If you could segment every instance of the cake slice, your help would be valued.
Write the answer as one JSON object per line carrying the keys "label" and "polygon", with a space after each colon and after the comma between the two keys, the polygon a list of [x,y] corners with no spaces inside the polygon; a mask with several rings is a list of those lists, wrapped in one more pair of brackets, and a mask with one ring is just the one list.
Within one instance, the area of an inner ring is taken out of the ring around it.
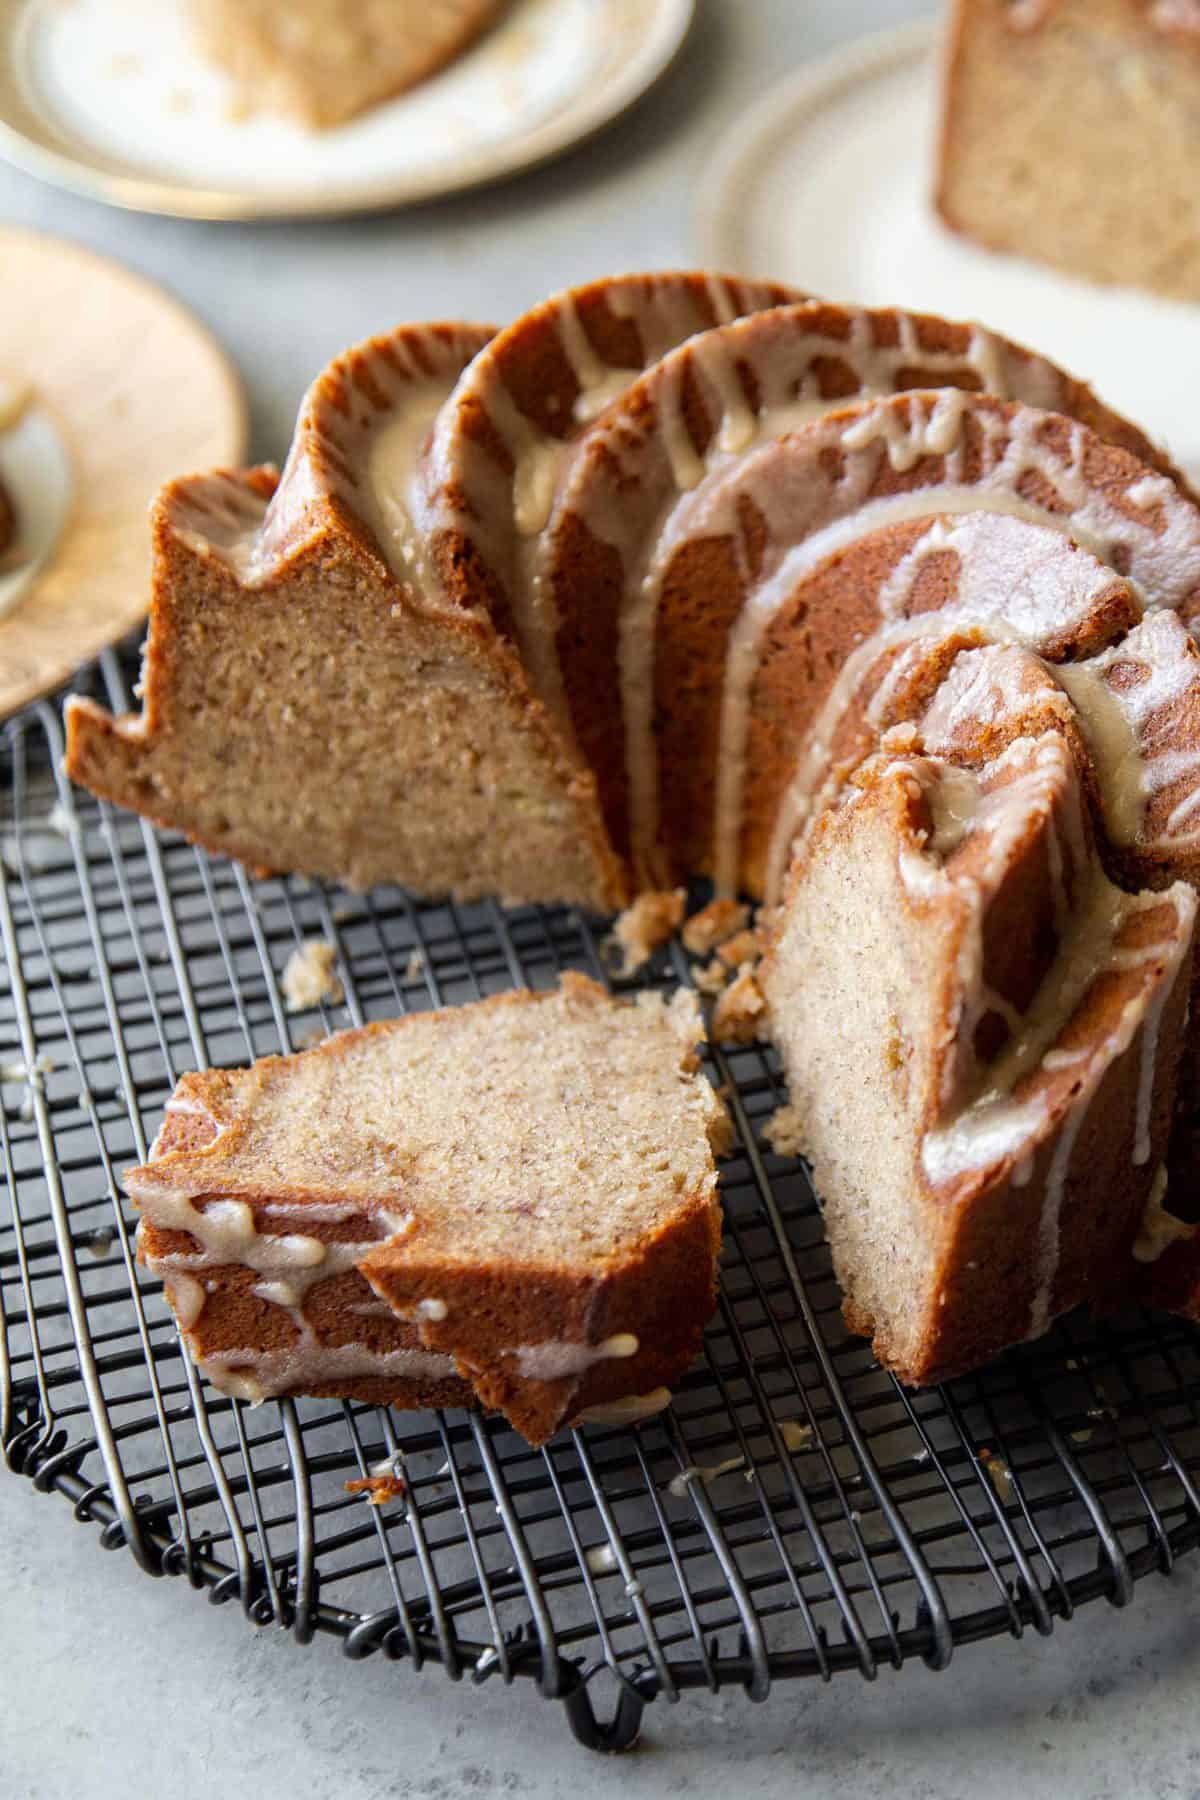
{"label": "cake slice", "polygon": [[1200,300],[1200,10],[1192,0],[954,0],[949,29],[937,205],[947,223],[991,248],[1026,255],[1095,281],[1138,285],[1184,300]]}
{"label": "cake slice", "polygon": [[728,1117],[697,1063],[702,1026],[693,996],[615,1001],[590,979],[569,973],[555,992],[520,992],[346,1032],[303,1054],[183,1078],[150,1162],[127,1173],[124,1185],[141,1213],[140,1257],[160,1276],[196,1364],[216,1385],[247,1399],[297,1393],[351,1396],[402,1406],[475,1402],[502,1412],[534,1444],[595,1408],[668,1390],[694,1356],[714,1302],[720,1219],[713,1154],[727,1145]]}
{"label": "cake slice", "polygon": [[849,1324],[874,1340],[877,1356],[904,1379],[918,1385],[968,1371],[1085,1300],[1105,1303],[1129,1281],[1130,1248],[1167,1153],[1188,1005],[1196,895],[1188,884],[1127,894],[1104,875],[1091,818],[1098,788],[1086,744],[1045,664],[1025,650],[994,644],[959,653],[917,723],[892,731],[800,843],[760,979],[789,1081],[791,1122],[812,1162]]}
{"label": "cake slice", "polygon": [[[848,1322],[902,1379],[920,1385],[974,1369],[1008,1345],[1041,1334],[1056,1315],[1089,1299],[1104,1302],[1128,1280],[1130,1248],[1167,1143],[1189,976],[1195,895],[1181,883],[1162,893],[1124,895],[1091,868],[1069,928],[1055,937],[1051,904],[1036,880],[1050,864],[1029,791],[1064,767],[1061,741],[1018,740],[1019,771],[1010,782],[965,777],[956,764],[902,760],[867,771],[851,802],[825,816],[795,878],[785,927],[762,977],[805,1151],[812,1161]],[[1019,809],[1002,866],[977,888],[967,870],[995,851],[1004,804]],[[980,808],[980,820],[951,851],[939,834],[959,806]],[[1039,975],[1036,943],[1019,928],[1034,921],[1055,952]],[[835,1011],[841,1027],[833,1045],[822,1028]],[[1054,810],[1072,803],[1063,787]]]}
{"label": "cake slice", "polygon": [[[186,478],[165,488],[153,511],[153,600],[142,682],[143,714],[116,718],[88,698],[68,701],[66,767],[74,780],[259,870],[302,871],[360,888],[395,880],[427,894],[566,899],[601,910],[623,892],[587,778],[567,762],[511,648],[486,609],[447,601],[428,565],[408,510],[411,466],[444,399],[491,333],[485,326],[404,327],[338,357],[307,395],[282,479],[267,470]],[[520,830],[495,831],[498,819],[519,820]]]}
{"label": "cake slice", "polygon": [[233,78],[240,110],[282,112],[315,129],[335,126],[428,78],[462,52],[499,13],[504,0],[190,0],[194,26],[201,49]]}

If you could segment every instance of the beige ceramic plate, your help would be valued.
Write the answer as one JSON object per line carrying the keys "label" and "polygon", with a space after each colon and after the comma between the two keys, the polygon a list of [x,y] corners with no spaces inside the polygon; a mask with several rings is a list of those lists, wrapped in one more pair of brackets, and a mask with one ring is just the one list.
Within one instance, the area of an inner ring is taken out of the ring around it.
{"label": "beige ceramic plate", "polygon": [[1200,477],[1200,409],[1196,404],[1200,309],[1130,289],[1095,286],[1022,259],[990,253],[943,227],[931,205],[933,148],[939,106],[936,28],[926,21],[862,41],[799,70],[741,120],[711,158],[698,221],[701,260],[715,267],[783,280],[839,301],[899,305],[960,318],[976,318],[1049,356],[1093,384],[1106,402],[1146,427],[1193,477]]}
{"label": "beige ceramic plate", "polygon": [[218,345],[190,314],[164,292],[119,266],[62,240],[0,227],[0,378],[29,389],[29,403],[15,424],[0,432],[0,477],[17,504],[20,563],[0,574],[0,713],[7,713],[66,680],[74,668],[133,627],[146,611],[148,592],[147,506],[161,483],[183,471],[239,462],[244,452],[247,419],[239,383]]}
{"label": "beige ceramic plate", "polygon": [[0,0],[0,155],[36,174],[120,206],[181,216],[228,219],[343,213],[423,201],[493,180],[549,159],[617,117],[659,78],[683,42],[695,0],[512,0],[494,29],[438,76],[334,131],[315,132],[267,115],[237,119],[225,78],[194,53],[183,0]]}

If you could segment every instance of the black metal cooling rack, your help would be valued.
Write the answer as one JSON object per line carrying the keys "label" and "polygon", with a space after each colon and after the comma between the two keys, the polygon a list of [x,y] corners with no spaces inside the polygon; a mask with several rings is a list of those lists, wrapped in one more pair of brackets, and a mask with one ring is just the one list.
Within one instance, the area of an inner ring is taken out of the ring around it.
{"label": "black metal cooling rack", "polygon": [[[577,1737],[598,1750],[628,1746],[648,1701],[733,1683],[762,1700],[775,1680],[923,1661],[945,1668],[956,1645],[1000,1633],[1046,1632],[1094,1597],[1125,1605],[1137,1580],[1200,1542],[1200,1338],[1184,1323],[1139,1313],[1097,1324],[1076,1318],[973,1378],[918,1395],[902,1390],[842,1326],[818,1211],[802,1169],[769,1153],[759,1128],[782,1099],[776,1063],[761,1047],[711,1053],[738,1124],[738,1146],[722,1171],[726,1226],[719,1311],[670,1411],[635,1431],[587,1428],[535,1452],[497,1422],[459,1413],[404,1415],[355,1404],[300,1400],[250,1409],[202,1384],[182,1351],[158,1285],[135,1265],[132,1211],[120,1195],[120,1168],[143,1159],[179,1073],[301,1046],[328,1029],[521,985],[550,986],[564,967],[605,974],[591,925],[566,910],[417,904],[395,889],[349,898],[297,879],[262,881],[70,790],[61,777],[59,708],[42,704],[5,725],[0,853],[2,1147],[9,1217],[0,1219],[0,1437],[7,1462],[151,1573],[178,1576],[307,1643],[318,1631],[340,1637],[346,1654],[440,1663],[452,1678],[527,1680],[564,1705]],[[335,941],[345,1004],[296,1017],[285,1010],[280,977],[290,951],[311,935]],[[344,1486],[384,1460],[405,1474],[407,1501],[372,1510]],[[112,705],[127,703],[122,669],[111,655],[89,676]],[[666,986],[688,977],[678,949],[662,952],[647,979]],[[606,1669],[617,1687],[602,1723],[590,1698],[593,1678]]]}

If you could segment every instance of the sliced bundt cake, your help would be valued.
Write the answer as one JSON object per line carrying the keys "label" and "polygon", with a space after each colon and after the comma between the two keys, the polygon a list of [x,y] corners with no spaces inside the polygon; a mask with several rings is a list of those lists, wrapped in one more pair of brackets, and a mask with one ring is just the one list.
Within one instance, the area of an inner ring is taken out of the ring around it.
{"label": "sliced bundt cake", "polygon": [[[1189,1143],[1200,1029],[1186,1030],[1200,846],[1200,507],[1142,435],[1055,367],[975,326],[790,300],[783,290],[684,275],[626,278],[561,295],[497,337],[472,327],[411,328],[342,358],[312,390],[285,474],[198,478],[168,491],[157,516],[158,567],[141,719],[115,720],[83,701],[69,709],[68,769],[95,789],[253,863],[445,893],[567,900],[598,909],[708,873],[725,903],[740,892],[770,902],[760,991],[746,965],[725,1009],[781,1047],[797,1125],[814,1159],[851,1320],[909,1380],[960,1370],[1119,1284],[1141,1217],[1161,1190],[1173,1110]],[[641,1310],[584,1333],[567,1292],[533,1271],[494,1292],[486,1232],[453,1265],[458,1222],[430,1202],[421,1238],[378,1232],[349,1271],[395,1309],[393,1352],[452,1358],[444,1371],[538,1437],[580,1405],[668,1380],[660,1364],[594,1371],[570,1394],[526,1331],[521,1287],[558,1296],[566,1345],[660,1332],[661,1292],[633,1283]],[[450,1267],[471,1306],[420,1311]],[[477,1089],[463,1091],[503,1124],[512,1100]],[[149,1255],[165,1222],[147,1205]]]}

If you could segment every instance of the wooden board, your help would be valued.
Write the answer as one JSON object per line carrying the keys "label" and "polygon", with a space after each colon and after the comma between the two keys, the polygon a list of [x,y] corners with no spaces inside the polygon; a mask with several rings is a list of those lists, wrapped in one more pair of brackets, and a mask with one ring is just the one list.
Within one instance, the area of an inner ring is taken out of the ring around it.
{"label": "wooden board", "polygon": [[164,480],[190,471],[238,463],[245,453],[246,410],[238,378],[214,338],[175,299],[135,274],[74,244],[23,230],[0,228],[0,356],[5,374],[32,388],[29,412],[56,435],[69,469],[69,499],[65,521],[53,547],[0,620],[0,713],[6,714],[65,681],[75,668],[136,625],[149,606],[147,507]]}

